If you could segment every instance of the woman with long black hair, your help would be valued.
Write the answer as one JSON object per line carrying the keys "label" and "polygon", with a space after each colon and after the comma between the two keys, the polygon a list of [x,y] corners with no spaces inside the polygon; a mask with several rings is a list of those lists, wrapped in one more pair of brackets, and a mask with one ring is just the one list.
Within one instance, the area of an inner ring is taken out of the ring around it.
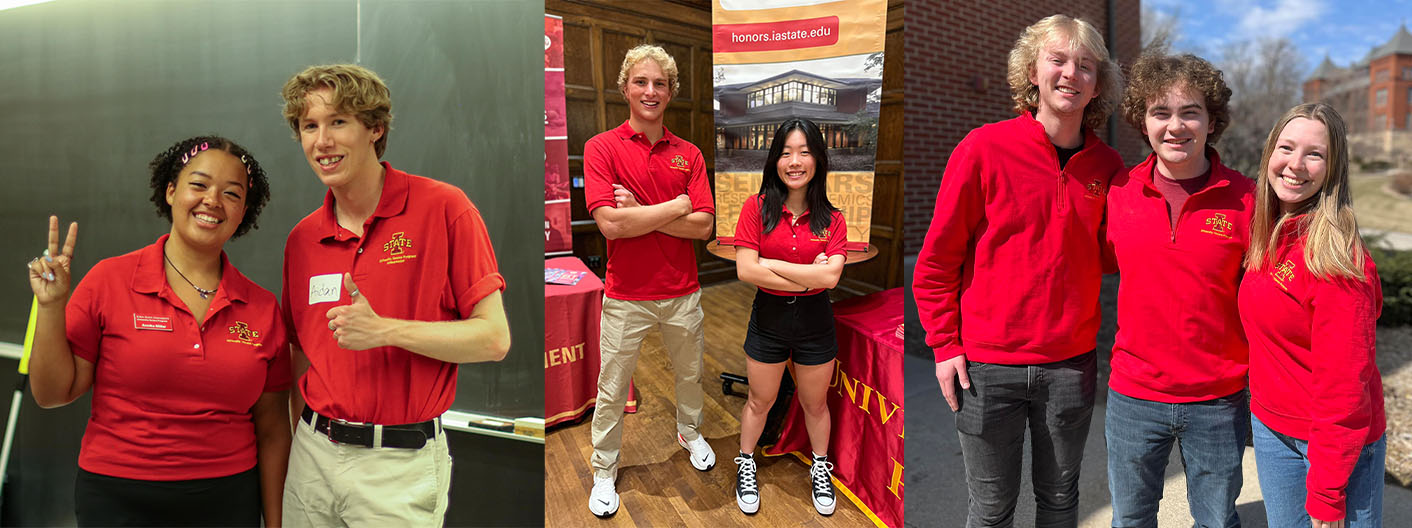
{"label": "woman with long black hair", "polygon": [[737,277],[759,287],[753,306],[745,345],[750,394],[742,412],[736,493],[738,505],[745,514],[759,511],[760,497],[753,454],[789,359],[794,361],[793,373],[813,453],[810,477],[814,507],[822,515],[832,514],[836,503],[830,478],[832,465],[827,459],[830,419],[826,395],[837,350],[830,298],[825,290],[835,287],[845,266],[847,229],[843,214],[831,204],[826,194],[828,167],[827,147],[819,127],[809,120],[793,118],[778,127],[766,159],[760,191],[745,201],[735,230]]}

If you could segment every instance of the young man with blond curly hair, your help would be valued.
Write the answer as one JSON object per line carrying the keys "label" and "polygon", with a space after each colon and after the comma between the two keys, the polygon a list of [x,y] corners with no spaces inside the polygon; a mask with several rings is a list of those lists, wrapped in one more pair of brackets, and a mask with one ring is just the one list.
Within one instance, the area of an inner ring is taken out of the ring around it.
{"label": "young man with blond curly hair", "polygon": [[913,293],[936,360],[936,377],[956,420],[969,491],[968,526],[1012,526],[1020,484],[1026,429],[1030,431],[1037,527],[1077,525],[1078,478],[1095,396],[1102,229],[1105,197],[1110,180],[1124,168],[1120,156],[1092,132],[1105,122],[1119,91],[1120,75],[1096,29],[1086,21],[1056,14],[1027,27],[1008,56],[1008,78],[1018,117],[974,129],[952,152],[943,175],[933,219],[915,268]]}

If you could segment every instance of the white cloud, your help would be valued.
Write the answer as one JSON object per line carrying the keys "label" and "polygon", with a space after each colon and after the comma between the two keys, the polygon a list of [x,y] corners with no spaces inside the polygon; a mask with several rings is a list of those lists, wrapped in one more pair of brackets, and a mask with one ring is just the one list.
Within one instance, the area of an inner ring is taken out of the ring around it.
{"label": "white cloud", "polygon": [[1325,0],[1276,0],[1270,8],[1260,5],[1247,5],[1240,16],[1238,30],[1249,35],[1271,36],[1276,37],[1289,35],[1305,24],[1321,16],[1329,8]]}

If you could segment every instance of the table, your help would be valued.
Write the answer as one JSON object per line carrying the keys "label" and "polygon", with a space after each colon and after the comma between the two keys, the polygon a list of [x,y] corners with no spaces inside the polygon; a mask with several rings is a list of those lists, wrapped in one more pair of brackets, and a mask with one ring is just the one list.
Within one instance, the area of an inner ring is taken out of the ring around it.
{"label": "table", "polygon": [[[587,272],[574,286],[545,284],[545,384],[545,427],[579,419],[594,405],[597,393],[597,383],[600,366],[600,322],[604,284],[578,258],[570,256],[545,260],[545,267]],[[630,384],[626,412],[637,412],[637,403],[634,387]]]}
{"label": "table", "polygon": [[[843,495],[847,496],[880,526],[903,527],[904,410],[904,382],[902,367],[903,339],[897,331],[903,320],[903,288],[895,288],[866,296],[846,300],[833,304],[839,352],[828,395],[828,403],[831,415],[830,460],[836,465],[833,474]],[[801,408],[796,400],[791,402],[778,443],[765,449],[763,454],[773,456],[794,453],[802,458],[811,450]]]}

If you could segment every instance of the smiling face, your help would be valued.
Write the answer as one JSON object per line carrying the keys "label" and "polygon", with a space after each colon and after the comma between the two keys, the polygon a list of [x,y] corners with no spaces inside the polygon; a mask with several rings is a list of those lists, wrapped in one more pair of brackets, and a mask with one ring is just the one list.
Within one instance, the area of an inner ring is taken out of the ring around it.
{"label": "smiling face", "polygon": [[1327,161],[1329,153],[1329,138],[1327,128],[1321,121],[1298,117],[1288,122],[1281,131],[1269,159],[1267,178],[1276,197],[1280,200],[1282,212],[1287,213],[1293,211],[1316,195],[1323,186],[1327,176]]}
{"label": "smiling face", "polygon": [[1211,121],[1202,96],[1183,82],[1170,87],[1162,97],[1149,101],[1143,124],[1143,130],[1150,145],[1162,164],[1168,167],[1175,167],[1204,160],[1207,136],[1215,129]]}
{"label": "smiling face", "polygon": [[340,112],[330,103],[333,99],[332,88],[324,87],[309,92],[305,97],[306,110],[299,122],[299,134],[301,145],[310,166],[325,186],[337,188],[354,181],[358,175],[368,173],[379,164],[374,143],[384,134],[382,128],[367,128],[354,115]]}
{"label": "smiling face", "polygon": [[671,82],[655,59],[647,58],[638,62],[629,69],[623,92],[630,108],[631,115],[634,119],[648,123],[661,123],[667,106],[671,99]]}
{"label": "smiling face", "polygon": [[171,206],[172,236],[179,237],[188,245],[219,250],[236,231],[245,215],[248,178],[245,165],[235,156],[223,150],[212,149],[200,153],[182,168],[176,180],[167,186],[166,201]]}
{"label": "smiling face", "polygon": [[1083,46],[1075,46],[1073,50],[1067,38],[1057,37],[1052,39],[1041,48],[1029,79],[1039,90],[1036,115],[1047,114],[1066,117],[1075,116],[1081,118],[1085,108],[1097,93],[1099,60]]}
{"label": "smiling face", "polygon": [[780,178],[791,194],[804,191],[814,176],[816,166],[814,157],[810,150],[804,131],[796,129],[787,134],[781,157],[777,160],[777,170]]}

